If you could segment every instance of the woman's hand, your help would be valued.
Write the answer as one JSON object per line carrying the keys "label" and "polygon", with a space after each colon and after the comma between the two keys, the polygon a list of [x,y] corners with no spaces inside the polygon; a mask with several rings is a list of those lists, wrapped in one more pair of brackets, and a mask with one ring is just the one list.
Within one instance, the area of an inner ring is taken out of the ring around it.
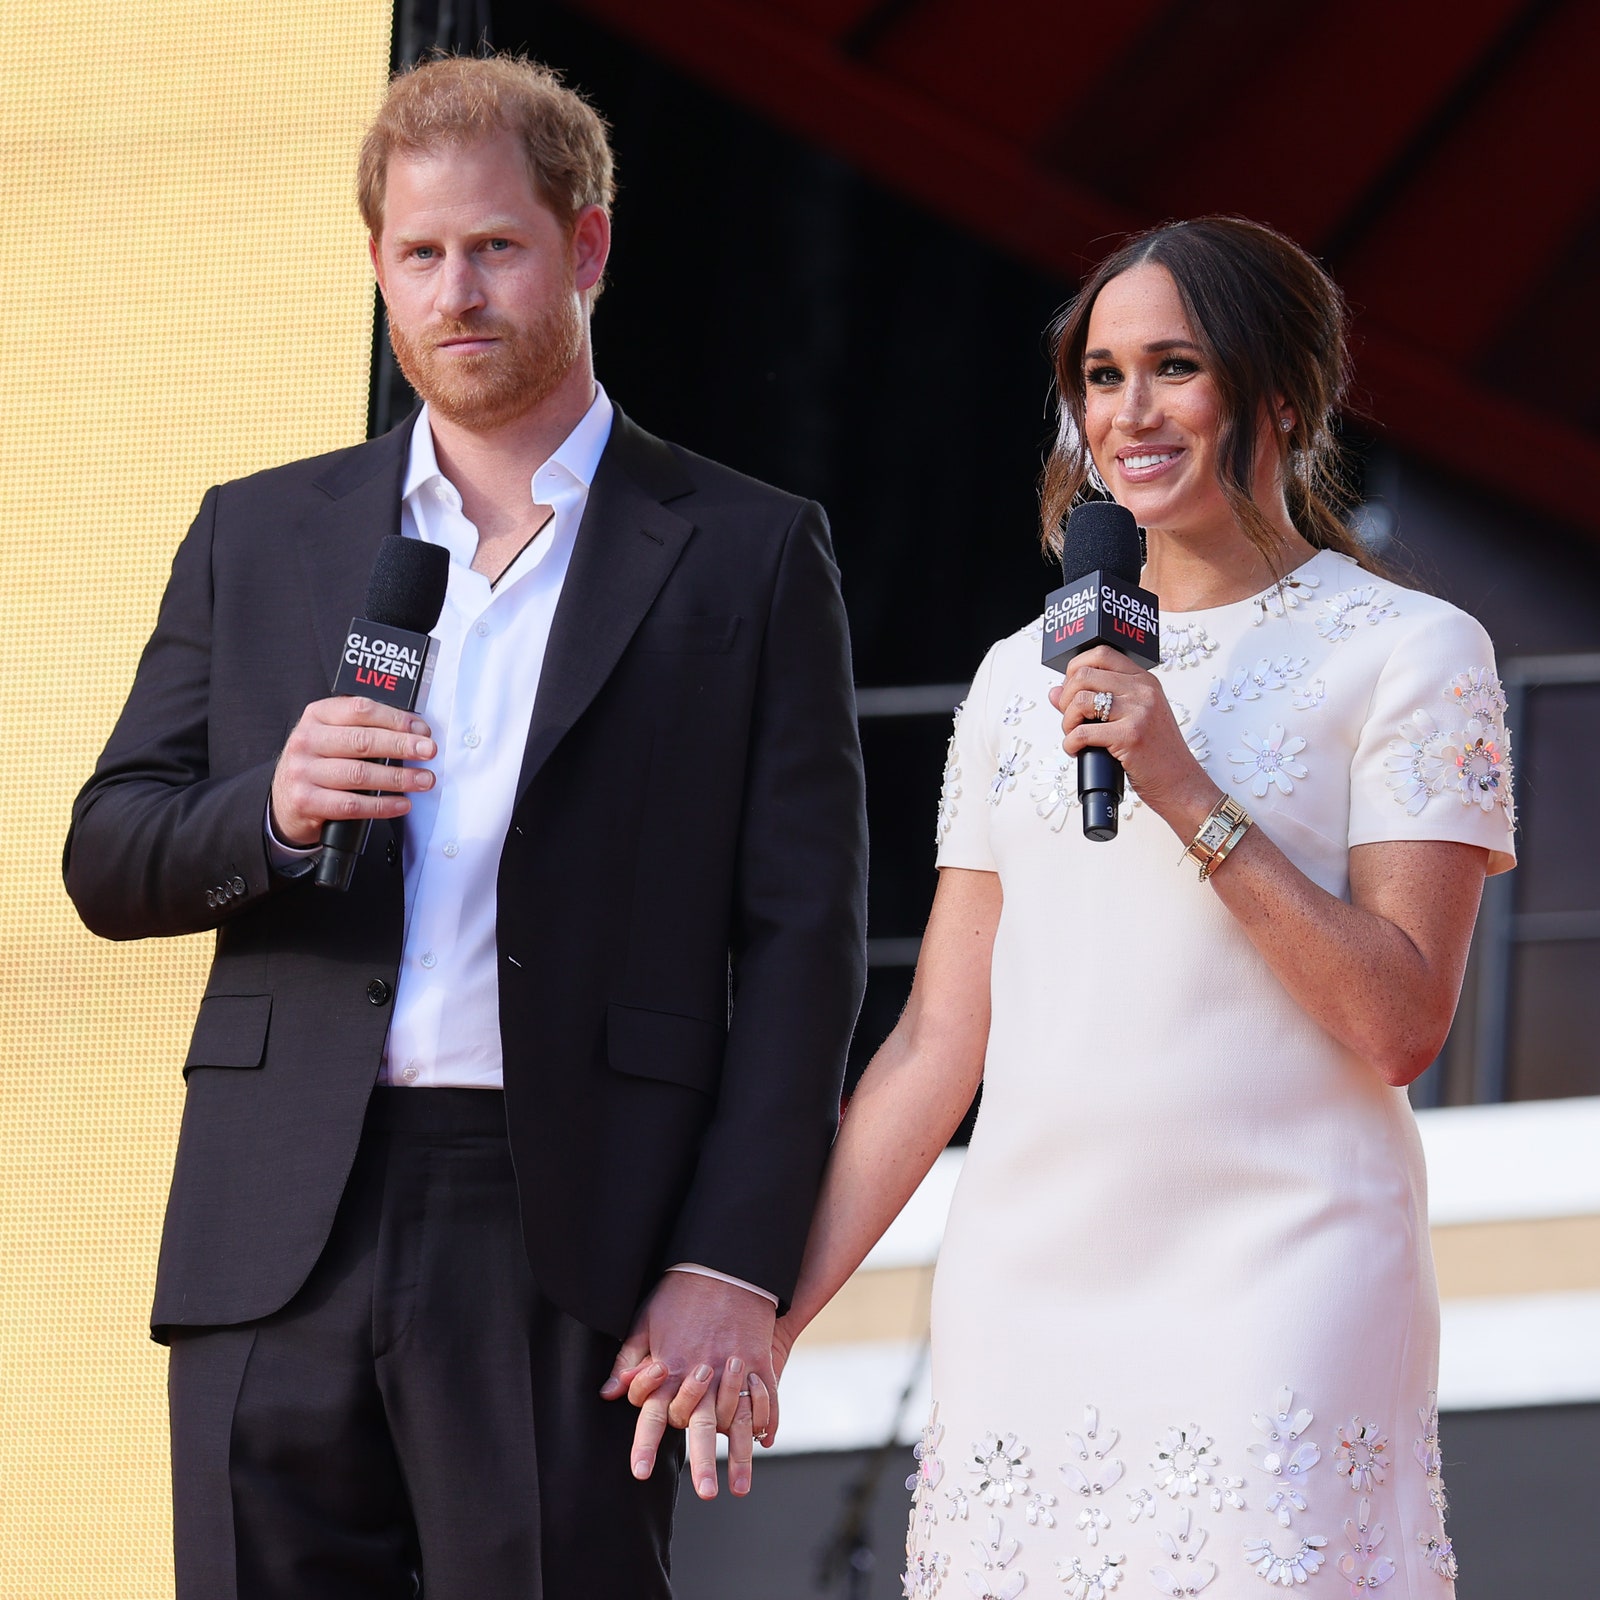
{"label": "woman's hand", "polygon": [[[1155,678],[1118,651],[1099,645],[1076,657],[1068,667],[1063,684],[1049,692],[1050,703],[1062,714],[1063,750],[1072,757],[1088,747],[1104,748],[1117,758],[1140,799],[1187,840],[1214,804],[1220,790],[1194,757],[1180,731],[1163,690]],[[1108,716],[1102,719],[1095,705],[1096,694],[1111,696]]]}

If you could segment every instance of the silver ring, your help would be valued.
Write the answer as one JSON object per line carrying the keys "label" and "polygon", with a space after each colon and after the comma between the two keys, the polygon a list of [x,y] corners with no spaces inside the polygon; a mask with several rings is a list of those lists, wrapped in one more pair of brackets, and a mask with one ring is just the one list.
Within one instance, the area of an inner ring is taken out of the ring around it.
{"label": "silver ring", "polygon": [[1102,690],[1094,693],[1093,698],[1093,709],[1096,720],[1103,722],[1108,721],[1111,717],[1113,701],[1113,695],[1111,691]]}
{"label": "silver ring", "polygon": [[745,1389],[741,1389],[738,1393],[738,1398],[751,1398],[751,1391],[747,1388]]}
{"label": "silver ring", "polygon": [[752,1437],[756,1440],[765,1440],[770,1432],[769,1428],[764,1428],[757,1432],[753,1432]]}

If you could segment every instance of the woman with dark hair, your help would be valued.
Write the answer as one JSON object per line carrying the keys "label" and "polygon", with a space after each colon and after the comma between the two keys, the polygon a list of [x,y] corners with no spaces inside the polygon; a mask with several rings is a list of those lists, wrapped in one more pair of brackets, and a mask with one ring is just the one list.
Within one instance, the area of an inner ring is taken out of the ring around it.
{"label": "woman with dark hair", "polygon": [[[1240,1600],[1269,1586],[1445,1600],[1453,1591],[1434,1399],[1438,1327],[1420,1146],[1404,1089],[1438,1053],[1454,1013],[1483,877],[1513,865],[1508,737],[1490,640],[1470,616],[1379,573],[1344,528],[1333,420],[1347,380],[1342,299],[1322,269],[1289,240],[1245,220],[1207,217],[1133,238],[1100,266],[1054,328],[1061,431],[1043,480],[1043,539],[1058,550],[1064,516],[1082,495],[1110,494],[1147,530],[1143,585],[1161,598],[1161,662],[1154,673],[1103,647],[1079,655],[1062,680],[1042,667],[1038,621],[991,648],[956,719],[937,822],[940,880],[907,1010],[856,1089],[838,1141],[792,1309],[779,1326],[784,1348],[853,1270],[945,1145],[983,1078],[984,1098],[948,1223],[934,1290],[933,1414],[918,1448],[904,1593],[1099,1599],[1113,1591]],[[1089,843],[1074,824],[1076,755],[1094,744],[1123,762],[1130,787],[1116,843]]]}

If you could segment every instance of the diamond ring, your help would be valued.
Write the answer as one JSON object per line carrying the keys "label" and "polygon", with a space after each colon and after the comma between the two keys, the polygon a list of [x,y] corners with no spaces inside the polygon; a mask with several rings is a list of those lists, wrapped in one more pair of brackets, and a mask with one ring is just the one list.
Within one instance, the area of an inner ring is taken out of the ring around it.
{"label": "diamond ring", "polygon": [[1109,691],[1096,691],[1093,697],[1093,709],[1096,720],[1103,722],[1108,721],[1111,716],[1113,700],[1113,694]]}

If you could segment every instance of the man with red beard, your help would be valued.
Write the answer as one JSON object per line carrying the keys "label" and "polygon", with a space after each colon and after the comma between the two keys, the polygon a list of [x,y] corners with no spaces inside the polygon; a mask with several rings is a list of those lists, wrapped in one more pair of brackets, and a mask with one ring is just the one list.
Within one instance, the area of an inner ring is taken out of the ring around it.
{"label": "man with red beard", "polygon": [[[396,79],[360,155],[360,198],[397,358],[424,405],[384,439],[210,490],[176,559],[158,623],[115,731],[75,806],[64,870],[87,925],[113,939],[217,930],[217,952],[185,1066],[188,1089],[151,1322],[168,1343],[179,1600],[667,1596],[670,1514],[685,1437],[696,1492],[716,1494],[715,1435],[729,1434],[729,1487],[748,1492],[753,1446],[778,1420],[770,1333],[794,1282],[864,977],[864,810],[843,609],[821,509],[658,440],[629,421],[594,380],[588,324],[610,246],[611,159],[601,119],[543,67],[503,58],[434,60]],[[436,673],[415,714],[326,693],[379,541],[393,532],[449,551]],[[372,838],[345,895],[308,878],[325,822],[372,818]]]}

